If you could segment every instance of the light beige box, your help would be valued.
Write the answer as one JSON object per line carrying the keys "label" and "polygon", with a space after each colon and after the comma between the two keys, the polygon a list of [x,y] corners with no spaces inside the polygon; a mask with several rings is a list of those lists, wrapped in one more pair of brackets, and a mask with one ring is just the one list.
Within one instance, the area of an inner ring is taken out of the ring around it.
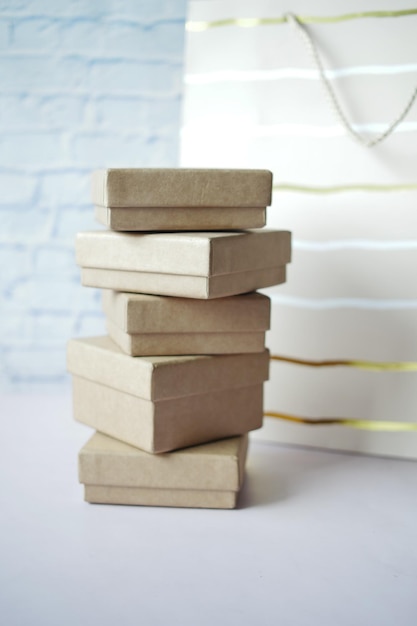
{"label": "light beige box", "polygon": [[262,424],[263,414],[263,383],[247,386],[215,391],[158,401],[151,401],[132,395],[74,375],[73,380],[73,401],[74,419],[104,433],[149,452],[156,453],[164,452],[236,435],[260,428]]}
{"label": "light beige box", "polygon": [[274,268],[208,277],[139,272],[119,270],[82,268],[81,273],[81,281],[84,286],[140,293],[156,294],[201,299],[212,299],[249,292],[259,289],[281,284],[286,281],[286,266]]}
{"label": "light beige box", "polygon": [[256,230],[225,232],[160,233],[132,234],[109,231],[95,231],[79,233],[76,242],[76,261],[82,268],[82,283],[87,286],[99,287],[131,292],[207,299],[249,292],[285,281],[285,265],[291,260],[291,235],[288,231]]}
{"label": "light beige box", "polygon": [[120,168],[114,169],[98,170],[92,174],[92,200],[95,205],[115,208],[138,207],[151,208],[218,207],[265,207],[271,204],[272,180],[272,173],[267,170],[237,169],[199,169],[177,168],[148,168],[144,169]]}
{"label": "light beige box", "polygon": [[126,354],[133,356],[168,355],[183,355],[206,354],[210,355],[221,354],[232,354],[256,352],[264,351],[265,346],[265,332],[248,332],[234,333],[230,332],[220,333],[166,333],[152,334],[148,333],[130,334],[123,331],[109,319],[106,319],[106,326],[109,336]]}
{"label": "light beige box", "polygon": [[261,353],[208,356],[172,356],[132,357],[125,354],[106,336],[87,339],[71,340],[68,345],[67,364],[69,372],[73,374],[73,406],[75,419],[111,436],[149,452],[162,452],[244,433],[262,426],[263,410],[263,383],[269,376],[269,354],[267,350]]}
{"label": "light beige box", "polygon": [[123,351],[133,356],[150,355],[213,354],[255,352],[263,351],[265,346],[265,331],[270,327],[270,301],[267,296],[257,293],[253,293],[210,300],[201,300],[140,294],[123,293],[110,290],[103,290],[103,308],[107,317],[107,329],[110,336]]}
{"label": "light beige box", "polygon": [[85,499],[92,503],[213,508],[234,508],[243,481],[248,442],[247,435],[222,440],[159,455],[151,455],[100,433],[95,433],[79,453],[79,481],[85,485]]}

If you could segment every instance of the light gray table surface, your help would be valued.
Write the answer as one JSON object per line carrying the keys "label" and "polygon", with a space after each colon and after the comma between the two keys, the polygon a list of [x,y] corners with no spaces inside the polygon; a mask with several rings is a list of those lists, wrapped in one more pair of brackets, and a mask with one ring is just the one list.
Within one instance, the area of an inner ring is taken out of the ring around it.
{"label": "light gray table surface", "polygon": [[173,626],[253,625],[314,626],[416,626],[417,614],[417,463],[283,447],[271,443],[251,442],[246,479],[238,510],[226,511],[90,505],[83,501],[82,487],[77,482],[77,453],[92,431],[72,421],[70,396],[20,396],[0,396],[1,457],[0,596],[1,622],[8,626],[114,625]]}

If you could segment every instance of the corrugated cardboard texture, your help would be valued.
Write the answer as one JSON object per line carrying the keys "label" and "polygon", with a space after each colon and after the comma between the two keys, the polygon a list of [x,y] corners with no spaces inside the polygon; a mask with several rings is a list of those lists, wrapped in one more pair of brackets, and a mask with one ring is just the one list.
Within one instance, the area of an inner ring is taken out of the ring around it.
{"label": "corrugated cardboard texture", "polygon": [[85,379],[73,376],[73,407],[75,419],[105,434],[152,453],[164,452],[236,435],[242,434],[261,427],[263,416],[263,384],[223,390],[154,402],[137,397]]}
{"label": "corrugated cardboard texture", "polygon": [[237,501],[237,492],[225,491],[157,489],[132,488],[85,485],[84,492],[84,497],[87,502],[94,504],[134,505],[149,506],[176,507],[191,508],[232,509],[236,507]]}
{"label": "corrugated cardboard texture", "polygon": [[79,452],[79,479],[81,483],[106,486],[137,487],[156,489],[190,489],[232,491],[237,491],[241,486],[248,442],[248,436],[244,435],[184,449],[160,455],[152,455],[100,433],[95,433]]}
{"label": "corrugated cardboard texture", "polygon": [[228,232],[154,233],[122,233],[111,231],[93,231],[78,233],[76,243],[76,258],[79,265],[84,268],[90,268],[175,275],[196,276],[206,277],[265,269],[286,265],[291,260],[291,234],[287,231],[280,231],[264,229]]}
{"label": "corrugated cardboard texture", "polygon": [[131,356],[162,355],[196,355],[233,354],[257,352],[262,352],[265,348],[265,332],[205,333],[146,333],[130,334],[123,331],[107,318],[106,327],[110,337],[125,353]]}
{"label": "corrugated cardboard texture", "polygon": [[82,268],[81,273],[81,280],[83,285],[93,287],[137,293],[144,293],[187,298],[206,299],[221,298],[251,292],[255,290],[281,284],[286,281],[286,266],[209,277],[177,275],[117,270]]}
{"label": "corrugated cardboard texture", "polygon": [[92,174],[92,195],[93,203],[100,206],[123,207],[261,207],[271,205],[272,173],[267,170],[187,169],[183,168],[167,169],[121,169],[98,170]]}
{"label": "corrugated cardboard texture", "polygon": [[169,208],[112,208],[95,206],[95,217],[98,222],[116,231],[183,231],[243,229],[260,228],[266,225],[266,209],[261,207],[249,208],[179,208],[175,209]]}
{"label": "corrugated cardboard texture", "polygon": [[70,373],[145,399],[155,401],[195,394],[208,393],[212,391],[261,383],[268,379],[269,371],[269,354],[267,350],[261,353],[230,355],[202,356],[168,356],[132,357],[127,355],[107,336],[73,339],[69,341],[67,351],[67,368]]}
{"label": "corrugated cardboard texture", "polygon": [[207,301],[196,300],[187,298],[167,297],[151,295],[126,293],[109,290],[104,290],[102,296],[103,308],[107,316],[121,330],[130,334],[145,333],[224,333],[255,332],[264,331],[270,328],[270,299],[265,295],[258,293],[253,293]]}

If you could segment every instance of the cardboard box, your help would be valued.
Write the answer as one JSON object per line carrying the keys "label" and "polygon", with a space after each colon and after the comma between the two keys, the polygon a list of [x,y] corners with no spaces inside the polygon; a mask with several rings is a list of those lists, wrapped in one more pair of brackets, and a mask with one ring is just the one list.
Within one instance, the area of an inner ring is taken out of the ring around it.
{"label": "cardboard box", "polygon": [[215,391],[159,401],[149,401],[88,380],[73,376],[73,408],[75,420],[87,425],[99,431],[151,453],[160,453],[240,434],[262,427],[263,411],[263,386],[260,384]]}
{"label": "cardboard box", "polygon": [[108,336],[90,338],[70,339],[67,349],[67,366],[70,373],[152,401],[156,401],[195,394],[206,393],[220,389],[228,389],[232,387],[241,387],[266,381],[269,374],[269,354],[267,350],[261,353],[207,356],[202,355],[184,356],[161,356],[131,357],[123,353]]}
{"label": "cardboard box", "polygon": [[259,289],[281,284],[286,281],[286,266],[275,268],[210,277],[176,275],[103,269],[97,269],[81,268],[81,281],[84,286],[122,291],[201,299],[211,299],[246,293]]}
{"label": "cardboard box", "polygon": [[222,354],[232,354],[256,352],[262,352],[265,348],[265,332],[219,333],[161,333],[157,334],[147,333],[131,334],[124,332],[107,318],[106,327],[109,335],[114,342],[127,354],[134,356],[165,355],[186,355],[205,354],[209,355]]}
{"label": "cardboard box", "polygon": [[195,208],[114,208],[95,206],[95,217],[98,222],[116,231],[183,231],[243,229],[260,228],[266,225],[266,207],[242,208],[238,207],[218,208],[207,208],[203,207]]}
{"label": "cardboard box", "polygon": [[77,235],[76,248],[77,263],[82,267],[167,274],[171,275],[200,276],[215,276],[263,269],[282,266],[291,261],[291,236],[289,232],[266,229],[254,229],[246,231],[218,232],[160,233],[121,233],[110,231],[96,231],[82,232]]}
{"label": "cardboard box", "polygon": [[92,485],[85,485],[84,490],[84,497],[87,502],[95,504],[139,505],[146,506],[180,507],[185,508],[201,508],[232,509],[236,507],[238,493],[231,491],[187,490],[175,490],[132,488],[102,486]]}
{"label": "cardboard box", "polygon": [[265,346],[265,331],[270,327],[270,301],[268,297],[258,293],[254,293],[210,300],[203,300],[125,293],[103,290],[103,308],[107,317],[107,327],[110,337],[127,353],[133,356],[148,355],[203,354],[225,354],[263,351]]}
{"label": "cardboard box", "polygon": [[109,231],[98,231],[79,233],[76,242],[76,261],[82,268],[82,281],[84,285],[126,291],[207,299],[248,292],[285,281],[285,266],[291,259],[291,235],[288,231],[256,230],[225,232],[212,232],[132,234]]}
{"label": "cardboard box", "polygon": [[215,508],[233,508],[236,504],[237,496],[243,481],[248,442],[247,435],[222,440],[161,455],[152,455],[99,433],[95,433],[79,453],[79,481],[85,485],[85,500],[94,503],[98,503]]}
{"label": "cardboard box", "polygon": [[73,375],[73,403],[75,419],[111,436],[149,452],[162,452],[248,432],[261,426],[263,415],[263,382],[268,378],[269,366],[269,351],[250,354],[207,356],[176,356],[132,357],[125,355],[107,336],[89,339],[71,340],[68,345],[67,358],[68,369]]}
{"label": "cardboard box", "polygon": [[267,170],[238,169],[145,168],[147,169],[119,168],[117,169],[98,170],[92,174],[92,200],[95,205],[116,208],[142,207],[146,208],[159,207],[210,207],[265,207],[271,205],[272,173]]}

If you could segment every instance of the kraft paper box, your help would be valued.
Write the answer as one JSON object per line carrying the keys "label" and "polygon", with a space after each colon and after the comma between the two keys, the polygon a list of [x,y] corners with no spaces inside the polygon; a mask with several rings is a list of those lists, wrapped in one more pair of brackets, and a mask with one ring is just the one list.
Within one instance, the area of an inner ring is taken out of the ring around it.
{"label": "kraft paper box", "polygon": [[272,172],[265,170],[177,169],[116,169],[100,170],[93,173],[92,198],[95,205],[95,216],[99,222],[115,230],[141,231],[162,230],[217,230],[255,228],[264,226],[266,222],[266,206],[271,204]]}
{"label": "kraft paper box", "polygon": [[291,235],[288,231],[256,230],[224,232],[212,232],[132,234],[109,231],[92,231],[78,234],[76,244],[76,261],[82,268],[81,276],[83,285],[124,291],[206,299],[239,294],[285,282],[285,265],[291,260]]}
{"label": "kraft paper box", "polygon": [[115,208],[95,206],[95,217],[98,222],[113,230],[120,231],[177,231],[246,229],[263,227],[266,223],[266,208],[259,207],[249,208],[232,207],[228,208],[207,208],[203,207],[195,208]]}
{"label": "kraft paper box", "polygon": [[73,376],[73,400],[74,418],[78,421],[115,438],[152,453],[160,453],[240,434],[260,428],[262,424],[263,412],[263,385],[259,384],[173,398],[162,401],[151,401],[119,391],[77,376]]}
{"label": "kraft paper box", "polygon": [[92,182],[92,200],[95,205],[114,208],[133,207],[155,208],[166,207],[209,207],[265,207],[271,204],[272,172],[265,170],[189,169],[185,168],[165,169],[152,168],[144,169],[115,169],[99,170],[93,173]]}
{"label": "kraft paper box", "polygon": [[69,372],[73,374],[73,406],[75,419],[111,436],[149,452],[162,452],[244,433],[262,426],[263,410],[263,382],[268,378],[269,362],[269,351],[250,354],[207,356],[179,356],[133,357],[125,355],[108,337],[97,337],[90,339],[71,340],[68,345],[67,362]]}
{"label": "kraft paper box", "polygon": [[254,293],[210,300],[206,300],[114,292],[110,290],[103,290],[103,308],[107,317],[107,329],[110,336],[125,352],[133,356],[148,355],[203,354],[219,354],[253,352],[263,351],[265,346],[265,331],[270,327],[270,301],[268,297],[258,293]]}
{"label": "kraft paper box", "polygon": [[161,455],[151,455],[100,433],[95,433],[79,453],[79,481],[85,485],[85,499],[92,503],[215,508],[232,508],[236,506],[237,496],[243,481],[248,441],[247,435],[222,440]]}

